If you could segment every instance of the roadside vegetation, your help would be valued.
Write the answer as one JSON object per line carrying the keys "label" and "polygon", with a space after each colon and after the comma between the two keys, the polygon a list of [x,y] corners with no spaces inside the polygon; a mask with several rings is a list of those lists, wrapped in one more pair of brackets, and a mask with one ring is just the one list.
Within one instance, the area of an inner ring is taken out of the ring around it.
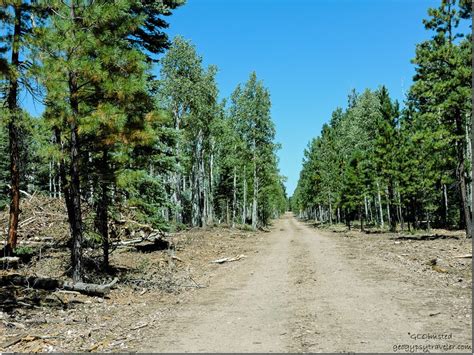
{"label": "roadside vegetation", "polygon": [[428,9],[429,17],[422,22],[432,34],[432,38],[417,45],[415,57],[412,61],[415,66],[416,73],[403,105],[392,99],[386,87],[382,86],[375,90],[366,89],[362,94],[352,91],[349,95],[346,109],[336,107],[328,124],[324,125],[320,136],[312,140],[307,147],[297,188],[291,200],[291,209],[302,218],[314,219],[323,223],[344,223],[350,228],[354,220],[362,230],[368,226],[388,229],[393,232],[400,230],[428,230],[432,228],[457,229],[465,230],[467,236],[471,238],[473,233],[472,212],[473,201],[472,184],[472,127],[471,108],[472,46],[470,29],[471,3],[467,1],[451,1],[443,0],[438,8]]}

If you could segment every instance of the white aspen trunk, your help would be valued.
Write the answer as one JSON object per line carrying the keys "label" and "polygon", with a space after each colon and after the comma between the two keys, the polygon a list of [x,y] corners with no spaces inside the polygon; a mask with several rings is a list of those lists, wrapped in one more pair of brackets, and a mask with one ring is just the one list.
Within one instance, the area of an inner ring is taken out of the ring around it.
{"label": "white aspen trunk", "polygon": [[368,219],[368,201],[367,196],[364,196],[364,201],[365,213],[365,217],[367,221]]}
{"label": "white aspen trunk", "polygon": [[244,166],[243,181],[243,197],[242,216],[242,224],[244,225],[246,224],[247,210],[247,189],[246,170],[246,166]]}
{"label": "white aspen trunk", "polygon": [[471,156],[471,167],[470,171],[471,177],[471,219],[474,226],[474,181],[473,177],[474,163],[474,154],[472,154],[472,150],[474,146],[474,114],[472,115],[471,116],[471,138],[470,142]]}
{"label": "white aspen trunk", "polygon": [[53,197],[53,175],[52,171],[53,161],[50,161],[49,164],[49,194],[50,198]]}
{"label": "white aspen trunk", "polygon": [[236,210],[236,183],[237,179],[236,168],[234,165],[233,178],[233,192],[232,211],[232,228],[235,228]]}
{"label": "white aspen trunk", "polygon": [[[58,190],[57,188],[59,198],[62,198],[62,183],[61,174],[58,174]],[[60,168],[60,163],[58,162],[57,164],[58,168],[58,172]]]}
{"label": "white aspen trunk", "polygon": [[329,203],[329,222],[332,226],[332,205],[330,195],[330,193],[328,197]]}
{"label": "white aspen trunk", "polygon": [[[53,191],[53,197],[56,198],[58,197],[57,189],[57,185],[59,181],[59,174],[55,174],[53,173],[52,185]],[[53,163],[53,169],[54,167],[54,161]]]}
{"label": "white aspen trunk", "polygon": [[380,186],[378,181],[377,184],[377,191],[378,203],[379,211],[380,225],[383,229],[384,225],[383,212],[381,199]]}
{"label": "white aspen trunk", "polygon": [[256,163],[255,161],[254,168],[254,189],[253,193],[252,210],[252,229],[256,230],[257,226],[257,211],[258,205],[257,207],[258,192],[258,188],[257,169]]}
{"label": "white aspen trunk", "polygon": [[[92,205],[94,198],[94,192],[93,181],[91,177],[93,175],[90,175],[89,178],[89,190],[90,196],[89,201]],[[92,165],[92,156],[91,152],[88,152],[88,157],[89,165]]]}
{"label": "white aspen trunk", "polygon": [[322,223],[323,223],[323,214],[321,205],[319,203],[318,207],[319,213],[319,222]]}
{"label": "white aspen trunk", "polygon": [[205,167],[203,147],[203,139],[201,131],[199,137],[200,144],[199,161],[199,173],[200,205],[201,226],[203,227],[207,225],[207,207],[208,201],[207,197],[208,197],[206,180],[207,178],[205,172]]}
{"label": "white aspen trunk", "polygon": [[337,223],[341,223],[340,210],[339,206],[337,209]]}
{"label": "white aspen trunk", "polygon": [[[176,171],[172,173],[172,190],[171,201],[173,204],[175,209],[174,214],[174,220],[177,224],[182,222],[182,211],[180,187],[181,183],[180,168],[179,152],[180,148],[179,143],[179,137],[174,147],[174,156],[177,157]],[[176,132],[180,133],[180,117],[179,110],[176,106],[173,111],[174,121],[174,127]]]}
{"label": "white aspen trunk", "polygon": [[446,223],[448,223],[448,203],[447,188],[445,184],[444,183],[442,187],[443,189],[444,210],[444,214],[445,212],[444,218]]}
{"label": "white aspen trunk", "polygon": [[[471,184],[467,184],[467,197],[468,195],[467,202],[469,209],[470,207],[471,215],[471,227],[474,227],[472,224],[474,222],[473,213],[474,208],[473,191],[473,174],[474,164],[473,162],[470,169],[468,169],[468,175],[471,182]],[[470,129],[468,123],[466,126],[466,153],[467,161],[469,162],[470,161],[474,162],[473,158],[472,155],[472,141],[469,137]],[[470,114],[471,113],[468,113],[468,119]],[[470,119],[473,121],[474,123],[474,119]],[[471,133],[471,138],[472,136],[472,131]]]}
{"label": "white aspen trunk", "polygon": [[214,182],[213,178],[214,170],[213,172],[214,164],[214,142],[212,142],[211,145],[211,150],[209,166],[208,191],[208,224],[212,225],[212,224],[214,220],[214,215],[213,186]]}
{"label": "white aspen trunk", "polygon": [[371,199],[367,198],[368,211],[369,213],[370,223],[374,222],[373,221],[372,208]]}
{"label": "white aspen trunk", "polygon": [[194,149],[194,158],[192,166],[192,176],[193,184],[191,189],[192,195],[192,226],[199,226],[202,222],[202,201],[201,178],[200,174],[201,166],[201,155],[200,157],[201,150],[200,131],[196,138]]}
{"label": "white aspen trunk", "polygon": [[401,195],[399,190],[397,189],[396,193],[398,201],[398,207],[397,205],[398,214],[401,225],[401,228],[403,231],[404,227],[404,222],[401,205]]}

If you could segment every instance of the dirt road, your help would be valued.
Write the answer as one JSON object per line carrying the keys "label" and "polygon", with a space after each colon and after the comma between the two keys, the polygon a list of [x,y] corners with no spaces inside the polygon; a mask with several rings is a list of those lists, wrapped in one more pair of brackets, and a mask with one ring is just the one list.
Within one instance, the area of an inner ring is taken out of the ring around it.
{"label": "dirt road", "polygon": [[[466,326],[466,320],[443,311],[447,297],[436,299],[436,285],[416,287],[414,282],[390,265],[377,262],[372,256],[352,255],[348,245],[335,238],[320,232],[296,220],[290,213],[276,222],[271,232],[267,234],[258,248],[241,261],[217,266],[220,270],[209,287],[196,292],[191,301],[179,306],[159,324],[152,337],[145,341],[140,351],[153,352],[393,352],[396,345],[410,344],[414,346],[432,345],[453,346],[452,352],[471,352],[453,347],[471,344],[471,328]],[[444,337],[449,339],[413,339],[427,334]],[[430,352],[443,352],[441,348]]]}

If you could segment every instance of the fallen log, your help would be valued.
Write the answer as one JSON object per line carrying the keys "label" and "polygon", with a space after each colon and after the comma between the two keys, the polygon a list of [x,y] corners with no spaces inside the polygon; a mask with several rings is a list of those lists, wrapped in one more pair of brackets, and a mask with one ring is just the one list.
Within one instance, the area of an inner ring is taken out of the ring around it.
{"label": "fallen log", "polygon": [[218,259],[211,261],[211,263],[216,263],[221,264],[227,262],[231,262],[240,260],[246,257],[246,256],[242,254],[234,257],[229,257]]}
{"label": "fallen log", "polygon": [[28,277],[16,274],[11,274],[0,277],[0,287],[10,285],[26,287],[37,289],[50,290],[63,289],[67,291],[76,291],[87,295],[96,296],[104,296],[109,293],[110,290],[118,281],[117,277],[110,283],[102,285],[78,282],[78,283],[69,282],[51,278],[47,278],[31,276]]}
{"label": "fallen log", "polygon": [[112,282],[102,285],[86,283],[78,282],[79,283],[65,282],[63,284],[63,288],[64,290],[81,292],[82,293],[89,295],[104,296],[109,293],[111,288],[118,282],[118,278],[115,278]]}

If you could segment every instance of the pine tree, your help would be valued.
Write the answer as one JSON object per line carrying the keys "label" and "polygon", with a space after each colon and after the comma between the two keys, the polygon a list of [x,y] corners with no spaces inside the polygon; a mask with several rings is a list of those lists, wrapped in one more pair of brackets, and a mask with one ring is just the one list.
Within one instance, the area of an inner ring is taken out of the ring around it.
{"label": "pine tree", "polygon": [[447,152],[450,146],[455,146],[456,166],[456,176],[459,186],[459,204],[460,227],[465,228],[468,236],[472,236],[472,220],[468,199],[466,156],[468,131],[471,109],[471,82],[472,70],[470,65],[471,57],[471,46],[470,34],[467,38],[459,40],[465,35],[456,31],[461,20],[471,18],[471,13],[465,10],[466,6],[462,0],[459,4],[454,0],[443,0],[439,8],[427,10],[430,18],[424,21],[426,29],[436,31],[432,39],[421,43],[417,46],[416,57],[413,62],[416,66],[416,74],[414,78],[414,84],[410,91],[410,98],[420,113],[419,118],[429,122],[428,126],[432,134],[440,136],[444,133],[448,134],[451,140],[448,144]]}
{"label": "pine tree", "polygon": [[20,162],[21,154],[20,149],[22,136],[20,131],[22,124],[21,120],[23,114],[18,101],[19,94],[22,87],[29,87],[26,73],[31,65],[25,58],[25,53],[30,43],[29,39],[32,29],[36,25],[35,18],[42,13],[41,7],[31,1],[4,1],[0,10],[0,19],[5,28],[0,37],[1,48],[0,71],[6,82],[4,94],[6,98],[6,106],[5,117],[7,121],[9,143],[10,167],[10,208],[7,243],[5,247],[5,255],[11,255],[17,244],[17,233],[20,210]]}
{"label": "pine tree", "polygon": [[112,4],[81,2],[66,3],[58,1],[49,4],[52,13],[48,27],[37,31],[39,51],[42,66],[42,82],[47,91],[47,106],[59,114],[59,120],[50,116],[59,141],[67,144],[68,154],[63,156],[60,169],[72,238],[71,258],[73,279],[78,282],[82,276],[82,250],[84,229],[81,208],[81,189],[84,173],[84,157],[88,148],[96,153],[92,160],[98,160],[96,175],[99,179],[99,197],[97,205],[98,229],[102,237],[104,249],[104,266],[108,266],[108,232],[107,228],[109,199],[109,190],[115,175],[112,166],[113,157],[123,143],[132,145],[139,141],[150,139],[151,131],[146,129],[147,114],[137,107],[150,107],[143,102],[151,102],[147,88],[148,68],[145,55],[139,50],[146,42],[133,42],[132,36],[138,28],[146,26],[147,16],[137,16],[132,7],[138,5],[133,1],[124,1]]}

